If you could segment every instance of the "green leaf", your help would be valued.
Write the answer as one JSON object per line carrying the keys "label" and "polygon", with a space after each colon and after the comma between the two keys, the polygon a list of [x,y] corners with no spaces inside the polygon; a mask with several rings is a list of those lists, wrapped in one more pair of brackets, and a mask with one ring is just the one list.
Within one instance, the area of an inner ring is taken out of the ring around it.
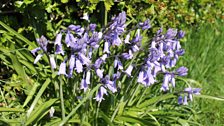
{"label": "green leaf", "polygon": [[111,9],[112,5],[114,5],[113,1],[111,0],[105,0],[104,4],[105,6],[106,11],[109,11]]}
{"label": "green leaf", "polygon": [[28,45],[33,47],[34,49],[36,47],[35,44],[30,41],[26,38],[20,34],[18,33],[14,30],[8,26],[4,23],[0,21],[0,25],[6,29],[7,30],[14,35],[19,39],[23,41],[28,44]]}
{"label": "green leaf", "polygon": [[[22,122],[18,120],[14,119],[0,119],[1,124],[0,122],[0,124],[6,126],[18,126],[22,125]],[[2,124],[3,123],[5,124]]]}
{"label": "green leaf", "polygon": [[27,117],[29,117],[33,110],[38,101],[41,97],[48,85],[50,84],[51,80],[48,78],[42,86],[34,100],[31,105],[28,111],[27,112]]}
{"label": "green leaf", "polygon": [[143,126],[150,125],[155,125],[153,122],[142,119],[138,117],[126,116],[118,116],[117,115],[116,120],[123,122],[129,122],[139,124]]}
{"label": "green leaf", "polygon": [[39,83],[34,83],[34,84],[31,90],[30,90],[28,95],[23,105],[24,108],[30,101],[33,97],[36,92],[37,87],[39,87]]}
{"label": "green leaf", "polygon": [[88,95],[82,99],[82,101],[73,109],[72,110],[67,117],[63,120],[62,121],[59,126],[63,126],[69,119],[70,118],[74,115],[72,114],[76,114],[75,113],[82,104],[83,106],[84,102],[88,101],[86,100],[90,98],[89,97],[93,95],[93,93],[97,91],[101,85],[99,84],[95,87],[94,87]]}
{"label": "green leaf", "polygon": [[71,119],[67,122],[72,123],[77,123],[81,125],[87,126],[91,126],[91,124],[87,122],[83,121],[82,121],[79,119]]}
{"label": "green leaf", "polygon": [[21,108],[6,108],[0,107],[0,112],[24,112],[25,110]]}
{"label": "green leaf", "polygon": [[152,99],[149,99],[142,103],[138,106],[136,107],[142,108],[146,107],[152,104],[154,104],[160,101],[172,98],[175,98],[176,96],[172,94],[166,94],[164,95],[163,95],[151,98]]}
{"label": "green leaf", "polygon": [[42,116],[43,118],[44,113],[45,115],[47,110],[48,112],[50,108],[58,99],[50,99],[50,100],[46,102],[41,105],[40,105],[35,109],[36,110],[32,112],[30,116],[27,120],[25,125],[28,125],[32,123],[33,124],[35,124],[37,120],[39,120]]}
{"label": "green leaf", "polygon": [[114,126],[112,122],[110,120],[108,116],[106,115],[101,111],[99,113],[100,118],[101,117],[106,121],[109,126]]}
{"label": "green leaf", "polygon": [[61,0],[62,3],[68,3],[68,0]]}
{"label": "green leaf", "polygon": [[203,98],[214,100],[220,101],[224,101],[224,98],[217,97],[206,95],[194,95],[194,97]]}
{"label": "green leaf", "polygon": [[10,53],[10,57],[12,61],[13,66],[18,75],[22,78],[24,85],[25,83],[27,87],[29,84],[28,79],[27,81],[27,76],[23,67],[19,61],[17,57],[17,54],[15,53]]}
{"label": "green leaf", "polygon": [[55,119],[56,118],[52,119],[44,125],[47,126],[54,126],[58,125],[61,120],[61,118],[57,118]]}
{"label": "green leaf", "polygon": [[20,62],[30,70],[31,70],[32,73],[37,73],[37,72],[34,66],[32,65],[34,64],[24,60],[19,60]]}
{"label": "green leaf", "polygon": [[[89,0],[90,3],[95,4],[99,2],[99,0]],[[80,1],[81,0],[79,0],[79,1]]]}

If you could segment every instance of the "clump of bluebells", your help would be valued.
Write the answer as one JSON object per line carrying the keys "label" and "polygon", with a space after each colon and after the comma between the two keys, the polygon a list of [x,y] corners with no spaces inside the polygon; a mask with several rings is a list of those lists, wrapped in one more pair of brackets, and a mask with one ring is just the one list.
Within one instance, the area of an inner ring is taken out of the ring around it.
{"label": "clump of bluebells", "polygon": [[[184,32],[180,30],[170,28],[164,34],[162,28],[160,28],[150,42],[143,62],[133,57],[144,51],[142,48],[142,37],[141,33],[145,30],[152,28],[151,27],[149,18],[143,22],[138,23],[133,29],[127,31],[126,20],[126,13],[122,12],[116,17],[112,18],[112,21],[104,28],[99,31],[96,30],[97,26],[96,24],[90,24],[86,27],[82,27],[79,25],[70,25],[65,29],[61,30],[57,35],[54,44],[55,49],[54,54],[50,54],[51,51],[47,49],[48,41],[44,36],[37,40],[39,47],[31,51],[35,56],[39,52],[34,62],[35,65],[45,53],[49,56],[49,61],[52,69],[58,70],[58,75],[63,75],[69,78],[74,78],[80,75],[80,88],[85,92],[90,89],[99,84],[101,85],[95,97],[96,101],[101,102],[108,94],[108,90],[115,94],[118,90],[118,83],[123,75],[130,78],[134,77],[132,73],[138,73],[137,82],[146,87],[156,84],[160,84],[158,75],[163,75],[163,80],[161,86],[161,91],[167,92],[171,87],[174,88],[176,84],[175,77],[178,76],[187,76],[188,69],[184,66],[177,68],[176,67],[179,57],[183,55],[185,51],[181,47],[180,41],[184,36]],[[188,87],[181,93],[177,103],[186,105],[188,100],[193,100],[192,94],[200,94],[200,89]],[[58,66],[55,61],[56,55],[61,55],[64,59]],[[110,64],[113,60],[114,73],[110,74],[106,64]],[[141,62],[142,66],[136,66],[137,62]]]}

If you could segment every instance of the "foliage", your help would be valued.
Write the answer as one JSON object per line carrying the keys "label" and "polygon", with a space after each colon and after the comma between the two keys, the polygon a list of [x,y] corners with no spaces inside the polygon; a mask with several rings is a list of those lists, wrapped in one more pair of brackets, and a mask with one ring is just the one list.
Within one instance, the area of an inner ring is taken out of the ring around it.
{"label": "foliage", "polygon": [[[208,104],[211,104],[210,101],[202,101],[202,104],[191,104],[188,106],[181,106],[177,104],[177,92],[167,93],[161,93],[159,85],[154,85],[148,88],[138,85],[135,79],[131,80],[124,76],[122,82],[126,85],[131,84],[129,90],[121,90],[119,94],[112,94],[99,104],[93,98],[99,87],[96,87],[84,94],[79,90],[73,90],[77,88],[81,77],[75,78],[68,80],[64,78],[60,79],[55,71],[52,72],[46,54],[39,64],[33,64],[35,59],[29,51],[37,46],[34,41],[42,35],[46,35],[48,39],[54,41],[54,38],[61,29],[65,29],[70,24],[79,24],[83,26],[87,26],[88,22],[82,19],[84,13],[88,13],[90,17],[90,21],[97,24],[97,31],[108,23],[106,21],[123,10],[127,11],[128,19],[131,23],[130,29],[139,22],[147,18],[151,19],[153,28],[145,33],[142,40],[146,42],[154,36],[151,35],[157,31],[160,26],[167,28],[171,26],[181,28],[188,30],[190,26],[199,26],[200,23],[213,22],[217,19],[223,20],[223,5],[222,1],[209,1],[205,0],[191,1],[182,1],[178,0],[170,1],[161,1],[147,0],[143,1],[137,0],[114,2],[111,0],[102,1],[94,0],[87,1],[78,0],[74,1],[64,0],[57,1],[47,0],[38,1],[32,0],[26,0],[22,1],[14,0],[4,0],[0,2],[1,9],[0,10],[0,34],[0,63],[1,67],[0,80],[1,88],[0,107],[0,124],[5,125],[56,125],[67,122],[71,124],[94,125],[150,125],[201,125],[196,122],[207,118],[207,114],[199,117],[197,111],[191,107],[198,107],[200,111],[205,112],[209,110]],[[209,87],[212,82],[208,82],[202,78],[217,78],[211,73],[216,70],[220,70],[217,74],[221,73],[221,66],[216,66],[215,61],[219,62],[224,61],[217,58],[211,65],[216,67],[205,66],[209,63],[204,56],[201,61],[204,65],[196,65],[199,67],[204,67],[194,74],[194,67],[190,66],[191,71],[189,77],[207,85],[202,85],[191,79],[176,78],[178,85],[177,89],[183,89],[181,85],[202,86],[203,88],[214,89]],[[59,96],[60,85],[61,80],[63,83],[63,87],[65,114],[66,116],[62,121],[61,116],[61,102]],[[217,112],[218,116],[211,116],[211,118],[218,118],[215,123],[218,124],[222,123],[220,118],[222,113]],[[187,65],[191,64],[191,58],[186,58],[183,63]],[[222,98],[203,96],[201,97],[222,100]],[[63,59],[59,56],[56,64],[59,64]],[[186,45],[186,51],[192,50],[191,46]],[[50,117],[49,112],[55,110],[54,116]],[[205,56],[212,53],[204,53],[202,49],[201,55]],[[197,51],[191,54],[187,53],[189,57],[193,54],[197,54]],[[200,47],[205,41],[200,40]],[[221,85],[221,79],[217,79],[219,84]],[[221,108],[221,103],[215,104]],[[220,91],[222,86],[217,86]],[[207,50],[214,46],[208,46]],[[109,63],[107,69],[111,68]],[[195,43],[193,39],[190,43]],[[204,76],[195,77],[202,74]],[[203,93],[208,93],[205,89]],[[204,120],[204,124],[209,123]],[[198,51],[197,47],[193,48]],[[78,95],[83,97],[76,97]],[[209,93],[215,96],[215,94]]]}
{"label": "foliage", "polygon": [[[186,50],[186,55],[183,59],[183,65],[186,65],[191,70],[188,75],[188,77],[200,82],[203,89],[203,94],[207,94],[221,98],[223,98],[224,93],[223,86],[223,81],[224,55],[223,51],[224,45],[224,30],[223,23],[217,22],[215,24],[211,24],[201,25],[200,29],[195,28],[190,31],[187,37],[188,41],[183,45]],[[200,112],[200,123],[206,125],[220,125],[224,124],[223,120],[223,115],[224,111],[222,102],[212,100],[202,99],[194,104],[198,108]]]}
{"label": "foliage", "polygon": [[[31,125],[35,124],[46,125],[62,125],[66,123],[77,123],[89,125],[108,124],[123,124],[127,125],[138,124],[145,125],[149,124],[153,125],[168,124],[187,124],[196,123],[195,119],[190,117],[195,113],[187,107],[178,105],[176,99],[178,92],[171,91],[170,93],[165,93],[169,90],[164,83],[162,89],[166,91],[163,95],[160,90],[160,82],[147,88],[137,83],[138,69],[133,72],[133,77],[129,79],[131,75],[122,75],[121,79],[118,83],[120,90],[118,93],[114,94],[108,90],[109,95],[106,100],[101,102],[102,96],[99,94],[103,88],[106,88],[106,84],[102,87],[101,83],[84,93],[79,88],[81,76],[76,73],[73,78],[68,78],[62,75],[58,76],[57,72],[53,71],[53,66],[51,61],[49,64],[49,50],[53,49],[47,47],[45,38],[41,37],[37,42],[45,54],[42,61],[35,66],[31,63],[37,62],[38,56],[34,59],[30,53],[25,47],[32,48],[36,46],[27,39],[0,21],[1,26],[8,30],[3,32],[2,36],[9,36],[2,45],[1,52],[2,59],[13,69],[14,69],[21,78],[17,78],[21,83],[20,92],[25,97],[19,101],[13,101],[17,105],[8,104],[9,101],[5,98],[10,91],[3,87],[2,96],[5,108],[2,108],[2,123],[5,123],[19,125]],[[183,37],[182,32],[178,32],[178,38],[173,39],[177,36],[177,31],[170,29],[164,35],[160,32],[157,33],[156,39],[161,38],[179,42],[178,39]],[[134,46],[136,50],[140,44],[136,45],[132,41],[141,42],[140,29],[137,30],[133,29],[129,30],[132,39],[130,47]],[[103,34],[103,39],[108,39],[109,34],[115,32],[109,30],[111,29],[117,31],[112,27],[122,27],[127,26],[122,23],[122,26],[112,22],[110,26]],[[114,71],[110,61],[105,63],[105,71],[109,74]],[[141,28],[144,30],[150,28],[150,25],[148,21],[138,24],[136,28]],[[123,65],[126,69],[128,64],[141,61],[140,58],[135,59],[137,52],[130,62],[127,62]],[[115,21],[122,22],[124,17],[123,13],[113,20]],[[80,28],[77,26],[72,25],[68,27],[66,36],[70,35],[69,29]],[[99,54],[96,50],[94,54],[102,55],[102,44],[99,44]],[[149,44],[147,40],[143,38],[143,48]],[[56,61],[64,63],[62,57],[58,55],[58,59]],[[72,46],[65,37],[65,43],[73,48],[78,48]],[[60,64],[59,70],[58,74],[64,74]],[[113,47],[120,45],[122,43],[114,43],[114,39],[111,44],[115,44]],[[180,72],[179,71],[180,76],[185,75],[186,71]],[[93,99],[93,94],[97,94],[96,99],[98,102]],[[124,46],[120,52],[118,48],[118,54],[126,48]],[[58,44],[57,49],[60,45],[57,40],[54,42]],[[81,36],[80,41],[84,39],[85,36]],[[147,52],[143,52],[139,54],[146,55]],[[171,74],[168,70],[165,76]],[[50,116],[48,114],[49,112],[55,114]],[[79,56],[82,57],[82,53],[78,52]],[[117,50],[111,51],[112,55]],[[7,44],[11,44],[9,50]],[[92,79],[96,78],[96,76],[92,75]],[[11,82],[5,81],[6,85]],[[99,42],[106,42],[100,39]],[[163,74],[158,78],[162,79]],[[17,42],[19,44],[13,44],[13,42]],[[18,47],[23,47],[23,51]],[[70,55],[68,50],[66,55]],[[81,30],[81,34],[85,34]],[[92,31],[94,34],[98,32]],[[180,80],[176,82],[182,83]],[[21,43],[26,43],[25,46]],[[23,52],[24,50],[24,54],[19,54]],[[109,57],[107,61],[111,60]],[[149,82],[153,84],[155,82]],[[177,86],[180,88],[183,86]],[[91,46],[87,48],[92,48]]]}

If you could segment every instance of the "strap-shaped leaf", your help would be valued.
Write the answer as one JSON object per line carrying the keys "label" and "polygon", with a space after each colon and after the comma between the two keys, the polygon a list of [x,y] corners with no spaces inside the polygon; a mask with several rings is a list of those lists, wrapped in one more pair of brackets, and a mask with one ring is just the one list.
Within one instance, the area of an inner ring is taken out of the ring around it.
{"label": "strap-shaped leaf", "polygon": [[152,98],[147,100],[139,105],[138,107],[141,108],[145,107],[158,102],[166,99],[175,98],[176,96],[172,94],[165,94],[167,95],[163,95],[155,97]]}
{"label": "strap-shaped leaf", "polygon": [[33,110],[38,101],[42,95],[49,84],[50,84],[51,80],[48,78],[42,86],[34,100],[29,109],[27,112],[27,115],[28,119]]}
{"label": "strap-shaped leaf", "polygon": [[50,99],[50,100],[44,103],[43,104],[38,106],[35,110],[36,111],[33,111],[27,120],[25,125],[28,125],[32,123],[33,124],[35,124],[37,120],[38,120],[43,117],[44,113],[45,115],[46,113],[50,108],[58,99]]}
{"label": "strap-shaped leaf", "polygon": [[1,21],[0,20],[0,25],[3,27],[7,30],[14,35],[19,39],[23,41],[28,44],[28,45],[34,47],[32,48],[36,47],[35,44],[30,41],[26,38],[20,34],[18,33],[10,27],[6,25],[6,24]]}

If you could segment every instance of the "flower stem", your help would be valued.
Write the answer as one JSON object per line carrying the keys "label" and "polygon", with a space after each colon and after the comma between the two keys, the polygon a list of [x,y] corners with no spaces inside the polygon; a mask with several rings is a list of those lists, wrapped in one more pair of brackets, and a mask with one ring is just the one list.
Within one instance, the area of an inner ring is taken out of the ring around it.
{"label": "flower stem", "polygon": [[63,121],[65,118],[65,110],[64,105],[63,92],[63,80],[62,79],[63,75],[60,75],[60,99],[61,103],[62,117]]}

